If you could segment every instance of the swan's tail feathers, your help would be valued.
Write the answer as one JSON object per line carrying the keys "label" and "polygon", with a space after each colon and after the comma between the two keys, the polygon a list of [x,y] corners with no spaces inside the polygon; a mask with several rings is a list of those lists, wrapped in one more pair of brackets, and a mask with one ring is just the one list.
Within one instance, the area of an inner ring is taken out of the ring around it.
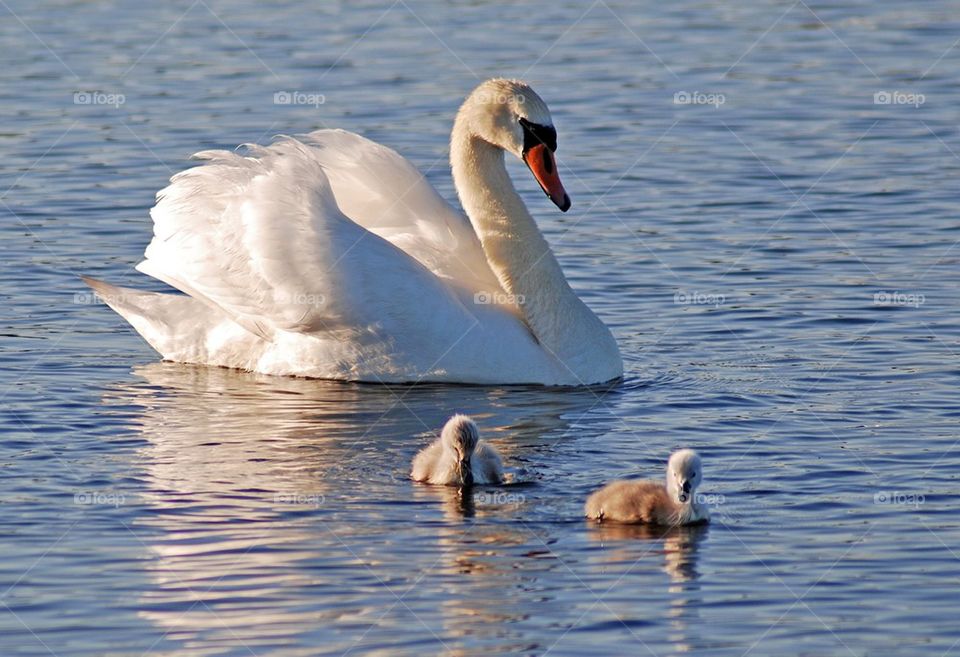
{"label": "swan's tail feathers", "polygon": [[185,295],[158,293],[117,286],[86,276],[81,276],[82,280],[95,291],[102,301],[124,318],[164,359],[183,362],[202,362],[207,355],[198,351],[205,351],[205,335],[227,318],[218,315],[205,304]]}

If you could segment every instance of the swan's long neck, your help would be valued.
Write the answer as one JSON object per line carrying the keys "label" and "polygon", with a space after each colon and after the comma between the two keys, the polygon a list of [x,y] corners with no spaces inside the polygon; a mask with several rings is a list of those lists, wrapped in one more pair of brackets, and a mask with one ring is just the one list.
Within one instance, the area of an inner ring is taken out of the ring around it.
{"label": "swan's long neck", "polygon": [[462,111],[455,124],[451,141],[451,161],[454,180],[461,202],[480,240],[487,259],[505,291],[514,297],[526,322],[542,345],[556,356],[573,372],[582,371],[580,361],[597,347],[611,349],[619,365],[619,354],[608,330],[572,291],[552,251],[513,185],[505,167],[503,150],[474,135],[469,128],[469,121]]}

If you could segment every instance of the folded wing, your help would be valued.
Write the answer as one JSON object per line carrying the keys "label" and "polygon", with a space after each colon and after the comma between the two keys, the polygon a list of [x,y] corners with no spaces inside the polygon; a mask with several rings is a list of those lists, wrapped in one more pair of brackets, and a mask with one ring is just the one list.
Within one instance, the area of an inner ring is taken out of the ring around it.
{"label": "folded wing", "polygon": [[472,293],[500,291],[501,287],[487,260],[474,230],[466,216],[452,208],[436,191],[417,168],[395,151],[351,132],[340,130],[320,130],[301,137],[302,141],[315,149],[314,156],[323,166],[340,209],[355,222],[387,240],[451,283],[469,289]]}
{"label": "folded wing", "polygon": [[[441,200],[417,171],[397,154],[361,138],[327,131],[301,140],[284,137],[268,147],[250,146],[243,155],[226,151],[205,151],[195,155],[205,163],[175,175],[151,212],[155,233],[139,269],[222,311],[250,331],[269,340],[279,331],[323,334],[345,340],[360,339],[367,334],[416,336],[425,341],[467,329],[476,320],[462,302],[459,287],[479,284],[488,273],[460,279],[478,263],[462,264],[460,256],[471,258],[469,224]],[[350,165],[343,151],[352,143],[360,164]]]}

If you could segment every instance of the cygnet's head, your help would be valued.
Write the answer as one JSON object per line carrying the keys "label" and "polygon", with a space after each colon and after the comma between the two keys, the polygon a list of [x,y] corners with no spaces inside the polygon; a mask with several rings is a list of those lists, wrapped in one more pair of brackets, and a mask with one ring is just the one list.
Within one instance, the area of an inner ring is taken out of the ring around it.
{"label": "cygnet's head", "polygon": [[446,423],[441,433],[441,441],[444,449],[452,453],[456,461],[456,469],[464,486],[473,485],[473,473],[470,459],[479,440],[479,432],[477,426],[470,417],[460,414],[456,414]]}
{"label": "cygnet's head", "polygon": [[[557,135],[548,107],[530,86],[520,80],[492,79],[482,83],[467,97],[458,114],[457,123],[459,128],[522,159],[531,171],[546,195],[565,213],[570,207],[570,200],[561,183],[554,154],[557,149]],[[455,127],[454,140],[458,136]]]}
{"label": "cygnet's head", "polygon": [[667,464],[667,486],[670,496],[682,504],[692,503],[695,496],[695,491],[702,479],[702,470],[700,457],[696,452],[690,449],[682,449],[672,454]]}

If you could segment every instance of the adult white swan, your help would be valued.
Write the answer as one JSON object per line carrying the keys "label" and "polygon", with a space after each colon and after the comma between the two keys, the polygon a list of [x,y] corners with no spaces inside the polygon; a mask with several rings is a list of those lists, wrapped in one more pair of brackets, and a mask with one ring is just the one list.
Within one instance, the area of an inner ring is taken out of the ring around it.
{"label": "adult white swan", "polygon": [[450,159],[456,188],[469,221],[445,202],[413,165],[394,151],[352,133],[330,129],[278,140],[268,147],[248,145],[243,155],[227,151],[204,151],[194,156],[207,162],[173,176],[153,207],[154,236],[138,269],[187,294],[158,294],[113,286],[90,278],[85,280],[167,360],[230,367],[272,374],[374,382],[527,383],[582,386],[621,377],[622,361],[610,331],[571,290],[558,263],[506,173],[503,151],[522,157],[549,198],[564,212],[570,205],[555,163],[556,137],[548,107],[530,87],[519,81],[496,79],[481,83],[464,102],[453,125]]}

